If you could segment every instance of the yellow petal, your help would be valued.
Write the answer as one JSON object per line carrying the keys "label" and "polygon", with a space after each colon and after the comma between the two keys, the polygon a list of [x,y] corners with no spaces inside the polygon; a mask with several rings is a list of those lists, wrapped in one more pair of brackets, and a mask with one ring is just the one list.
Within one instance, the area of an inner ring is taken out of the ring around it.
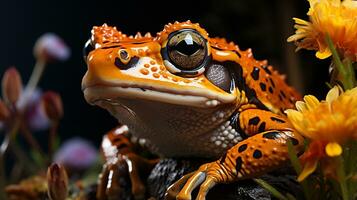
{"label": "yellow petal", "polygon": [[289,120],[299,122],[303,120],[303,116],[302,113],[301,113],[298,111],[292,109],[288,109],[286,110],[285,111],[285,112],[287,115],[289,119]]}
{"label": "yellow petal", "polygon": [[331,157],[333,157],[341,155],[342,151],[342,147],[337,143],[335,142],[331,142],[327,144],[325,148],[326,154]]}
{"label": "yellow petal", "polygon": [[294,17],[293,20],[294,20],[296,24],[307,25],[311,24],[307,21],[297,18]]}
{"label": "yellow petal", "polygon": [[295,104],[297,109],[298,110],[302,112],[306,110],[307,108],[305,102],[301,101],[297,101]]}
{"label": "yellow petal", "polygon": [[315,55],[317,58],[321,59],[325,59],[332,55],[332,54],[328,48],[324,49],[326,50],[321,51],[317,51]]}
{"label": "yellow petal", "polygon": [[357,87],[353,88],[349,90],[348,90],[343,94],[346,96],[357,97]]}
{"label": "yellow petal", "polygon": [[302,181],[308,176],[315,171],[317,166],[318,160],[314,160],[310,162],[307,162],[304,166],[304,167],[297,180],[300,182]]}
{"label": "yellow petal", "polygon": [[336,86],[334,86],[328,93],[326,96],[326,101],[330,104],[335,100],[338,98],[339,94],[339,88]]}
{"label": "yellow petal", "polygon": [[305,95],[304,98],[305,104],[308,110],[312,110],[319,105],[320,102],[319,101],[315,96],[311,95]]}

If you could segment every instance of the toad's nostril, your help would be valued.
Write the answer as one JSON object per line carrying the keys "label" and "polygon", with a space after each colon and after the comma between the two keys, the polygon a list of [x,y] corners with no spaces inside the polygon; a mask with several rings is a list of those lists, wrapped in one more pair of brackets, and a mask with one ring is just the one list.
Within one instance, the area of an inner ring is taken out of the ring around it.
{"label": "toad's nostril", "polygon": [[129,55],[127,51],[122,49],[119,51],[120,58],[123,60],[128,60],[129,59]]}
{"label": "toad's nostril", "polygon": [[123,63],[121,59],[117,57],[116,56],[114,64],[121,70],[126,70],[135,66],[137,63],[139,59],[138,57],[132,57],[129,62],[125,63]]}

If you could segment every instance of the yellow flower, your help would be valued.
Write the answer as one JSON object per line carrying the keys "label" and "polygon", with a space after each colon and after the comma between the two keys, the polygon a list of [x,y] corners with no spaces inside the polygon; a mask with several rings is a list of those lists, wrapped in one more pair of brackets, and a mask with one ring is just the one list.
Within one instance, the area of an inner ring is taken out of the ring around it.
{"label": "yellow flower", "polygon": [[290,36],[286,41],[290,42],[294,41],[297,46],[297,50],[302,49],[317,50],[316,57],[323,59],[329,57],[331,53],[325,40],[326,34],[330,36],[335,46],[344,57],[349,57],[352,61],[357,61],[357,7],[357,1],[351,0],[344,0],[342,3],[341,0],[308,0],[310,4],[310,8],[307,14],[310,18],[310,22],[298,18],[294,18],[296,31],[294,35]]}
{"label": "yellow flower", "polygon": [[320,101],[315,97],[311,95],[306,95],[303,101],[296,102],[296,110],[289,109],[285,111],[290,121],[296,130],[307,138],[311,140],[311,142],[307,150],[301,158],[304,166],[304,169],[297,180],[301,181],[315,170],[318,162],[328,158],[338,156],[342,154],[342,144],[349,140],[357,140],[357,87],[343,93],[339,87],[336,86],[327,93],[326,100]]}

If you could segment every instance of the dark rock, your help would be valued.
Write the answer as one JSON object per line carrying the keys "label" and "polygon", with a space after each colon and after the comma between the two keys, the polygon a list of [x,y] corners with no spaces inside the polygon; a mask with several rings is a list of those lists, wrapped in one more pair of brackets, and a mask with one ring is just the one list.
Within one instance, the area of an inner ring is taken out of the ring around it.
{"label": "dark rock", "polygon": [[[155,167],[152,171],[147,180],[147,190],[149,197],[160,200],[163,199],[167,188],[184,175],[197,169],[199,166],[207,161],[200,160],[166,159],[162,159]],[[208,200],[212,199],[217,200],[221,199],[230,200],[253,200],[257,199],[262,200],[267,200],[274,199],[269,192],[264,189],[252,180],[245,180],[230,184],[221,184],[212,188],[208,194],[207,198]],[[279,172],[277,172],[262,176],[261,178],[279,190],[282,194],[289,193],[298,199],[302,199],[302,192],[300,186],[295,180],[295,176],[288,172],[279,170]],[[196,189],[193,194],[193,198],[196,194]]]}

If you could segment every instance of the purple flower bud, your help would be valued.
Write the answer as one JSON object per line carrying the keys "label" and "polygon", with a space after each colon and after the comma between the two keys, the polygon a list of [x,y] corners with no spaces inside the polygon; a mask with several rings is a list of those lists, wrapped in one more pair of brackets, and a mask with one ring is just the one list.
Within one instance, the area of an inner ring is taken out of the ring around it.
{"label": "purple flower bud", "polygon": [[60,37],[53,33],[46,33],[40,37],[36,42],[34,48],[34,54],[37,59],[43,59],[41,60],[51,61],[55,60],[64,61],[68,59],[70,55],[70,50],[69,48]]}
{"label": "purple flower bud", "polygon": [[56,121],[60,120],[63,116],[63,107],[61,98],[59,94],[55,92],[51,91],[48,91],[44,93],[42,97],[42,101],[44,108],[45,111],[49,119]]}
{"label": "purple flower bud", "polygon": [[76,170],[84,170],[90,167],[96,160],[98,155],[97,150],[92,144],[85,140],[80,138],[74,138],[69,140],[64,143],[63,144],[55,154],[54,159],[55,162],[60,163],[67,167],[68,168]]}

